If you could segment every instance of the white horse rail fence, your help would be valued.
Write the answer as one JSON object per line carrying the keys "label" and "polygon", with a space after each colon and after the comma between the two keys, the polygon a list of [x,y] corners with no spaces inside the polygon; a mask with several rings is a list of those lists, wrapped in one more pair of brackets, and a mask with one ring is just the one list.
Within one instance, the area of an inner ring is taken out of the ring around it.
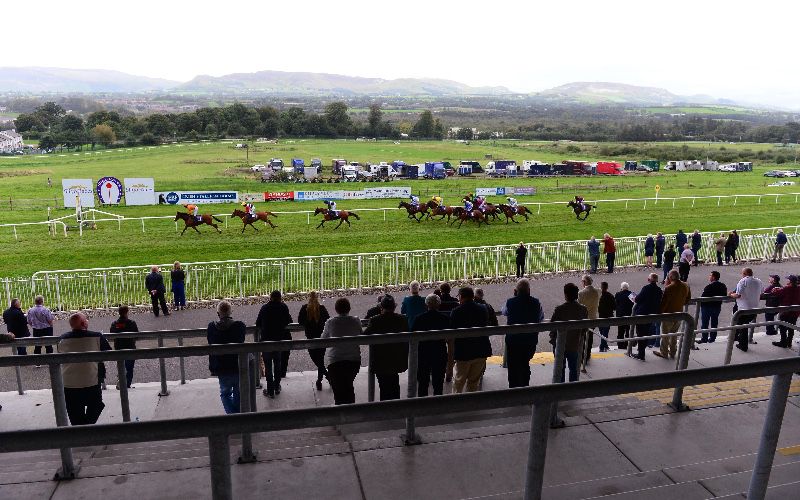
{"label": "white horse rail fence", "polygon": [[[287,294],[305,293],[314,290],[329,292],[367,291],[388,287],[405,285],[414,279],[424,283],[437,283],[445,281],[474,282],[510,278],[516,275],[516,244],[470,247],[349,254],[201,262],[183,264],[186,275],[185,292],[188,300],[197,302],[227,298],[263,297],[275,289]],[[120,304],[145,305],[148,298],[144,285],[144,279],[152,265],[89,269],[41,271],[29,277],[1,279],[7,304],[12,297],[20,298],[24,304],[32,304],[35,295],[42,294],[53,308],[61,311],[111,308]],[[527,243],[526,274],[579,272],[589,268],[586,240]],[[771,259],[774,250],[777,228],[739,229],[740,243],[736,253],[739,260],[752,262]],[[631,267],[645,265],[644,247],[646,236],[617,238],[615,267]],[[698,258],[706,262],[716,262],[715,239],[731,231],[702,232],[702,246]],[[800,258],[800,226],[784,226],[789,241],[783,251],[784,258]],[[168,292],[170,288],[169,263],[161,266]],[[674,236],[669,235],[666,244],[674,244]]]}

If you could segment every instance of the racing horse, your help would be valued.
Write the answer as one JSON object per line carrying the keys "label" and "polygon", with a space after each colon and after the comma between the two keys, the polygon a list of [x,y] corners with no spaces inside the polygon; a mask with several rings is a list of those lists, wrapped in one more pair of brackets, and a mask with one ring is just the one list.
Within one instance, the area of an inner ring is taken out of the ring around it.
{"label": "racing horse", "polygon": [[199,233],[200,233],[196,226],[204,224],[210,225],[216,229],[218,233],[222,232],[214,222],[215,221],[222,223],[223,221],[212,215],[205,214],[201,215],[199,221],[191,214],[183,212],[177,212],[174,220],[177,221],[180,219],[184,220],[185,226],[180,235],[182,236],[188,228],[192,228]]}
{"label": "racing horse", "polygon": [[273,228],[278,227],[269,220],[269,216],[277,217],[277,215],[268,211],[258,211],[254,213],[255,217],[249,217],[247,213],[239,209],[235,209],[230,217],[239,217],[243,223],[242,234],[248,225],[257,231],[259,230],[252,224],[257,221],[262,221]]}
{"label": "racing horse", "polygon": [[489,225],[488,216],[483,212],[477,209],[475,209],[470,212],[467,211],[461,207],[455,207],[459,209],[455,215],[459,221],[458,227],[461,227],[464,221],[469,219],[474,220],[478,222],[478,227],[482,223]]}
{"label": "racing horse", "polygon": [[[398,208],[405,208],[408,213],[408,218],[419,222],[427,216],[428,218],[430,217],[428,204],[415,206],[402,200],[399,204]],[[417,214],[421,214],[418,219]]]}
{"label": "racing horse", "polygon": [[486,217],[492,216],[495,220],[499,218],[501,211],[498,207],[493,204],[484,201],[485,208],[484,213]]}
{"label": "racing horse", "polygon": [[[591,205],[587,203],[584,203],[585,209],[580,206],[580,204],[573,200],[570,200],[567,205],[573,209],[576,219],[581,220],[586,220],[590,213],[593,208],[598,208],[594,205]],[[586,214],[582,217],[580,216],[584,213]]]}
{"label": "racing horse", "polygon": [[347,223],[349,228],[351,224],[348,217],[355,217],[358,221],[360,218],[356,213],[343,210],[338,210],[338,217],[331,214],[329,209],[325,208],[321,208],[317,207],[314,212],[314,215],[323,214],[323,219],[317,227],[318,228],[322,227],[325,222],[333,220],[339,219],[339,224],[334,228],[337,229],[341,226],[343,222]]}
{"label": "racing horse", "polygon": [[459,210],[463,210],[463,208],[458,206],[452,206],[440,205],[432,200],[427,202],[426,206],[431,211],[426,215],[429,219],[435,216],[440,216],[439,220],[443,220],[446,216],[449,223],[451,221],[451,217],[457,217]]}
{"label": "racing horse", "polygon": [[515,215],[520,215],[524,217],[527,222],[529,219],[529,214],[532,215],[531,211],[527,207],[521,206],[513,207],[509,205],[505,204],[499,204],[498,207],[501,212],[506,216],[506,224],[510,220],[516,223],[519,223],[514,218]]}

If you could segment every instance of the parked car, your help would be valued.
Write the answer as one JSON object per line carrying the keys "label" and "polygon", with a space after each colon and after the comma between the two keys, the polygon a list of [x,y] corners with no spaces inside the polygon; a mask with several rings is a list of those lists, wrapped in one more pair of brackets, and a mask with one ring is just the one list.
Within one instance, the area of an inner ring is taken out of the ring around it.
{"label": "parked car", "polygon": [[768,185],[770,187],[791,186],[795,185],[795,181],[777,181],[773,183]]}
{"label": "parked car", "polygon": [[776,170],[772,170],[765,172],[763,175],[766,177],[784,177],[784,175],[782,171]]}
{"label": "parked car", "polygon": [[637,164],[639,165],[636,165],[635,170],[639,172],[646,172],[648,173],[653,172],[653,168],[649,166],[641,164]]}
{"label": "parked car", "polygon": [[251,167],[250,168],[252,172],[258,172],[266,170],[268,168],[264,165],[262,165],[258,164]]}

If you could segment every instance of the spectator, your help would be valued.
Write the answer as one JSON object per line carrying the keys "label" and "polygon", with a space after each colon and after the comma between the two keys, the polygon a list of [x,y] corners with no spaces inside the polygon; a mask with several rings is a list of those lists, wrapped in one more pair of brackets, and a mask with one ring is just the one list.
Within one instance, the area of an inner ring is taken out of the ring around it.
{"label": "spectator", "polygon": [[[529,386],[531,373],[530,362],[535,353],[538,342],[538,332],[536,333],[505,334],[505,340],[507,359],[507,373],[509,388]],[[539,323],[544,319],[543,311],[539,300],[531,295],[530,282],[525,278],[518,280],[514,293],[514,297],[507,299],[502,313],[507,316],[507,325]]]}
{"label": "spectator", "polygon": [[160,272],[158,266],[152,266],[151,273],[146,276],[145,283],[147,289],[150,295],[154,316],[159,317],[159,304],[165,316],[169,315],[165,298],[166,289],[164,284],[163,277]]}
{"label": "spectator", "polygon": [[[418,386],[417,393],[418,397],[428,396],[428,386],[432,385],[433,395],[442,395],[447,363],[447,347],[445,339],[420,342],[418,348],[418,363],[417,380]],[[448,317],[438,311],[441,301],[440,297],[434,294],[430,294],[424,299],[427,311],[417,316],[412,324],[412,331],[444,330],[449,328],[450,321]]]}
{"label": "spectator", "polygon": [[[453,385],[453,393],[461,393],[466,385],[467,392],[473,392],[478,390],[481,378],[486,368],[486,360],[492,353],[491,343],[488,336],[467,338],[456,338],[454,344],[455,374]],[[484,327],[488,326],[488,317],[486,308],[474,302],[474,290],[470,287],[462,287],[459,291],[459,306],[454,309],[451,314],[451,328],[457,329],[462,328]]]}
{"label": "spectator", "polygon": [[782,228],[777,230],[773,256],[772,257],[771,262],[782,262],[783,258],[783,250],[788,241],[788,239]]}
{"label": "spectator", "polygon": [[482,288],[475,288],[474,293],[475,296],[474,301],[479,304],[483,305],[487,311],[487,316],[488,326],[499,326],[496,312],[493,307],[489,303],[484,300],[484,292]]}
{"label": "spectator", "polygon": [[662,233],[658,232],[656,236],[655,243],[656,265],[656,269],[662,269],[662,264],[663,255],[665,248],[666,240]]}
{"label": "spectator", "polygon": [[[286,326],[292,323],[292,317],[286,304],[282,302],[281,292],[276,290],[271,292],[269,301],[261,307],[255,323],[260,332],[260,341],[270,341],[291,340],[291,335]],[[281,390],[280,380],[285,376],[286,370],[284,363],[288,363],[288,352],[273,351],[262,353],[265,369],[267,387],[263,389],[263,394],[271,399],[280,394]]]}
{"label": "spectator", "polygon": [[[555,308],[550,322],[565,321],[583,320],[588,318],[588,312],[585,306],[581,305],[578,301],[579,289],[574,283],[568,283],[564,285],[563,291],[565,302]],[[585,332],[581,329],[563,331],[562,333],[565,337],[565,370],[568,366],[569,372],[568,380],[571,382],[578,380],[578,361],[579,353],[582,348],[581,339]],[[557,336],[560,331],[550,331],[550,341],[555,351],[557,344]],[[565,381],[563,373],[561,375],[561,382]]]}
{"label": "spectator", "polygon": [[[701,317],[701,329],[714,328],[718,328],[718,319],[721,309],[722,301],[713,301],[711,302],[703,302],[700,307]],[[727,297],[728,294],[726,285],[720,282],[720,273],[717,271],[711,271],[709,278],[709,284],[704,287],[701,297]],[[717,331],[707,333],[702,333],[700,343],[714,343],[717,336]]]}
{"label": "spectator", "polygon": [[[85,362],[81,363],[69,363],[61,365],[66,408],[71,425],[83,425],[96,423],[105,406],[102,400],[102,391],[100,386],[97,362]],[[57,347],[58,353],[89,352],[103,351],[112,349],[105,338],[101,333],[88,331],[88,320],[84,314],[80,313],[70,315],[69,322],[71,331],[60,336]]]}
{"label": "spectator", "polygon": [[[608,291],[608,282],[601,282],[601,289],[598,307],[598,318],[613,318],[614,316],[616,304],[615,300],[615,296]],[[605,338],[609,337],[610,327],[600,327],[599,330],[602,336],[600,344],[600,352],[607,352],[609,347]]]}
{"label": "spectator", "polygon": [[721,233],[718,239],[715,240],[715,245],[717,265],[722,267],[723,263],[723,255],[725,251],[727,240],[724,234]]}
{"label": "spectator", "polygon": [[680,280],[684,282],[688,281],[689,271],[690,273],[690,267],[692,263],[695,259],[695,255],[689,247],[689,244],[685,244],[680,256],[679,260],[679,264],[678,268]]}
{"label": "spectator", "polygon": [[[12,298],[8,309],[3,312],[3,320],[6,325],[8,333],[13,334],[15,338],[22,338],[29,337],[30,333],[25,315],[20,306],[20,300],[17,298]],[[17,348],[17,355],[27,355],[27,350],[25,346],[21,346]]]}
{"label": "spectator", "polygon": [[[213,376],[218,377],[222,405],[226,414],[235,414],[240,412],[239,359],[238,354],[226,354],[224,355],[209,355],[209,370]],[[209,345],[240,343],[245,343],[245,332],[246,328],[243,322],[233,320],[231,304],[223,299],[218,303],[217,308],[218,321],[209,323],[207,329],[207,340]]]}
{"label": "spectator", "polygon": [[516,274],[517,278],[522,278],[525,274],[527,249],[523,242],[521,241],[515,252],[516,254]]}
{"label": "spectator", "polygon": [[[738,310],[745,310],[754,309],[759,307],[759,301],[763,288],[761,280],[753,277],[753,272],[751,268],[744,268],[742,272],[742,277],[736,286],[735,291],[728,295],[736,299],[736,304],[734,309],[734,313]],[[748,327],[735,330],[736,347],[745,352],[748,350],[748,341],[753,342],[748,333]],[[736,323],[738,325],[746,325],[752,322],[756,319],[757,314],[740,314]]]}
{"label": "spectator", "polygon": [[171,290],[173,294],[174,304],[174,308],[177,310],[185,309],[186,304],[185,293],[185,273],[182,269],[181,265],[179,261],[175,261],[172,269],[170,273],[171,286]]}
{"label": "spectator", "polygon": [[[440,310],[441,312],[449,314],[453,309],[459,305],[457,299],[451,295],[451,287],[449,283],[443,282],[439,287],[441,301]],[[455,347],[454,339],[448,339],[446,343],[448,351],[448,362],[446,372],[446,381],[448,382],[452,381],[453,374],[455,363],[454,353]]]}
{"label": "spectator", "polygon": [[[633,303],[632,293],[629,289],[629,284],[626,282],[622,282],[620,286],[620,291],[616,293],[614,297],[615,301],[615,313],[617,317],[626,317],[632,315]],[[619,325],[617,337],[619,339],[625,339],[631,337],[630,332],[630,325]],[[623,349],[627,349],[628,343],[626,342],[618,342],[618,348]]]}
{"label": "spectator", "polygon": [[364,319],[370,319],[375,316],[379,315],[381,311],[380,304],[381,300],[383,299],[384,295],[382,294],[377,297],[377,303],[367,311],[367,312]]}
{"label": "spectator", "polygon": [[[370,345],[370,367],[377,379],[379,387],[381,401],[399,399],[400,391],[399,374],[408,369],[408,345],[405,341],[400,343]],[[367,327],[364,331],[364,335],[395,333],[408,331],[408,322],[405,316],[395,313],[396,305],[394,298],[390,295],[385,295],[380,304],[381,314],[371,318]]]}
{"label": "spectator", "polygon": [[[48,308],[44,306],[44,301],[43,296],[38,295],[34,299],[35,303],[34,307],[30,308],[27,313],[27,322],[30,326],[33,333],[33,337],[53,337],[53,317],[52,312]],[[43,347],[38,345],[34,347],[34,354],[40,354]],[[48,344],[45,348],[46,353],[50,354],[53,353],[53,347]]]}
{"label": "spectator", "polygon": [[590,273],[594,275],[597,271],[599,265],[600,253],[600,244],[593,235],[587,243],[587,247],[589,255],[590,263]]}
{"label": "spectator", "polygon": [[[588,319],[597,319],[598,315],[598,309],[600,297],[600,291],[592,285],[592,278],[588,275],[582,277],[582,288],[579,293],[578,302],[587,308]],[[583,339],[584,350],[582,353],[582,370],[585,374],[585,365],[588,364],[591,354],[591,350],[593,343],[593,337],[592,332],[587,330]]]}
{"label": "spectator", "polygon": [[[129,308],[126,304],[118,307],[119,318],[112,323],[109,329],[110,333],[139,332],[136,322],[128,318]],[[136,338],[114,338],[114,350],[123,350],[136,349]],[[132,388],[135,359],[130,359],[124,361],[127,388]],[[120,389],[121,380],[117,384],[117,389]]]}
{"label": "spectator", "polygon": [[739,236],[736,230],[733,230],[728,239],[732,241],[731,250],[731,259],[734,263],[738,262],[738,258],[736,254],[740,243]]}
{"label": "spectator", "polygon": [[663,271],[663,275],[662,284],[664,283],[668,274],[674,267],[674,262],[677,255],[674,246],[670,244],[667,250],[664,254]]}
{"label": "spectator", "polygon": [[[690,287],[680,280],[677,271],[674,270],[669,273],[667,280],[667,284],[663,292],[660,303],[659,314],[669,313],[682,312],[684,306],[691,297]],[[662,337],[659,350],[652,353],[658,357],[674,359],[677,352],[677,337],[673,335]],[[677,333],[682,321],[663,320],[661,329],[662,335]]]}
{"label": "spectator", "polygon": [[[658,275],[653,273],[648,276],[648,284],[641,289],[638,295],[635,296],[633,314],[639,316],[657,314],[659,310],[663,294],[662,290],[658,285]],[[636,337],[644,337],[650,335],[654,328],[652,323],[636,324]],[[642,361],[645,361],[645,351],[647,344],[647,340],[638,340],[637,353],[634,357]]]}
{"label": "spectator", "polygon": [[655,240],[652,235],[653,234],[648,234],[644,246],[644,250],[646,261],[646,267],[653,267],[653,256],[655,252]]}
{"label": "spectator", "polygon": [[[772,295],[772,291],[781,287],[780,279],[780,275],[770,275],[770,280],[768,286],[763,291],[761,299],[765,300],[765,307],[778,307],[780,304],[780,298],[776,295]],[[775,325],[766,325],[766,335],[772,336],[778,334],[778,330]],[[765,315],[765,322],[774,321],[776,314],[767,312]]]}
{"label": "spectator", "polygon": [[419,315],[426,311],[425,299],[419,295],[420,285],[418,281],[412,281],[409,286],[411,294],[403,299],[401,306],[401,312],[408,320],[408,331],[411,331],[414,319]]}
{"label": "spectator", "polygon": [[604,244],[603,251],[606,256],[606,262],[609,274],[614,272],[614,268],[615,254],[616,252],[614,239],[608,233],[604,234],[603,242]]}
{"label": "spectator", "polygon": [[[800,286],[798,286],[800,279],[795,275],[790,275],[786,277],[788,282],[784,287],[775,289],[771,292],[780,299],[780,306],[800,305]],[[790,349],[794,333],[794,329],[781,325],[779,326],[781,338],[779,342],[773,342],[774,346]],[[779,320],[795,325],[800,314],[798,311],[786,311],[779,314]]]}
{"label": "spectator", "polygon": [[686,234],[681,230],[683,229],[679,229],[676,235],[676,240],[675,244],[677,249],[683,249],[685,244],[688,242],[688,238]]}
{"label": "spectator", "polygon": [[691,237],[691,248],[694,256],[694,260],[693,265],[697,266],[699,262],[699,253],[702,247],[702,236],[700,232],[696,229]]}
{"label": "spectator", "polygon": [[[342,345],[328,348],[325,355],[327,366],[328,379],[333,392],[335,405],[355,403],[354,381],[359,371],[361,362],[359,345]],[[330,318],[325,324],[323,329],[322,338],[332,338],[358,336],[362,334],[361,322],[359,318],[349,315],[351,308],[349,300],[345,298],[338,298],[334,306],[337,316]]]}
{"label": "spectator", "polygon": [[[298,315],[298,323],[304,327],[305,335],[307,339],[315,339],[321,337],[325,323],[330,317],[326,307],[319,302],[319,294],[315,291],[310,291],[307,304],[302,305]],[[317,379],[315,385],[318,391],[322,390],[322,379],[327,376],[325,365],[325,348],[318,349],[309,349],[308,353],[317,368]]]}
{"label": "spectator", "polygon": [[726,239],[725,248],[725,263],[727,266],[731,262],[734,251],[733,247],[735,242],[734,238],[733,233],[729,233]]}

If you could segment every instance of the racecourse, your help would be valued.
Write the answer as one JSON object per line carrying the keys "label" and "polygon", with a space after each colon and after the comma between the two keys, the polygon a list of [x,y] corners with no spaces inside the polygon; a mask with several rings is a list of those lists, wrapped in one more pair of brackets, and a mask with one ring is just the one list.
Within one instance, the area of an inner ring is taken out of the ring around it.
{"label": "racecourse", "polygon": [[[181,237],[171,219],[136,221],[98,223],[98,229],[51,237],[44,226],[19,227],[15,236],[11,228],[0,228],[0,250],[6,258],[0,262],[0,277],[29,276],[39,270],[147,264],[153,262],[217,260],[420,249],[582,239],[608,232],[616,237],[699,229],[706,231],[800,224],[800,209],[793,196],[778,200],[749,198],[719,202],[715,199],[682,200],[671,203],[604,203],[584,222],[578,222],[566,207],[558,204],[544,206],[529,221],[518,224],[493,223],[479,228],[470,223],[458,228],[439,221],[412,222],[401,211],[366,211],[350,228],[316,227],[315,219],[304,214],[282,214],[274,220],[278,227],[240,233],[241,223],[233,218],[220,236],[207,226],[201,235],[188,233]],[[4,208],[2,223],[40,222],[47,219],[47,208],[61,205],[61,178],[154,177],[157,191],[184,190],[235,190],[241,193],[311,189],[359,189],[379,185],[371,183],[343,184],[285,184],[263,183],[247,167],[273,158],[321,158],[326,167],[322,175],[330,176],[330,158],[343,158],[362,162],[444,160],[456,164],[463,159],[476,159],[485,164],[485,157],[558,161],[575,156],[554,143],[521,143],[517,141],[474,142],[468,145],[452,142],[373,142],[296,140],[270,144],[252,144],[248,154],[231,143],[175,144],[156,147],[74,152],[18,158],[0,158],[0,208]],[[616,177],[489,179],[480,176],[439,180],[397,180],[388,185],[408,186],[424,200],[435,194],[443,195],[447,204],[457,204],[459,197],[480,187],[517,186],[536,187],[537,195],[518,198],[520,202],[565,202],[577,194],[593,199],[653,198],[657,184],[662,197],[781,193],[797,192],[797,186],[767,187],[772,180],[762,174],[775,166],[756,163],[754,172],[664,172]],[[176,206],[124,207],[101,208],[124,217],[175,217]],[[314,210],[317,202],[259,202],[256,209],[285,212]],[[355,200],[339,202],[339,209],[396,208],[398,200]],[[202,206],[203,213],[230,214],[235,205]],[[622,161],[630,158],[586,157],[580,159]],[[55,209],[52,217],[68,216],[69,210]],[[489,202],[500,203],[503,197],[489,197]],[[47,188],[47,177],[53,179],[53,187]]]}

